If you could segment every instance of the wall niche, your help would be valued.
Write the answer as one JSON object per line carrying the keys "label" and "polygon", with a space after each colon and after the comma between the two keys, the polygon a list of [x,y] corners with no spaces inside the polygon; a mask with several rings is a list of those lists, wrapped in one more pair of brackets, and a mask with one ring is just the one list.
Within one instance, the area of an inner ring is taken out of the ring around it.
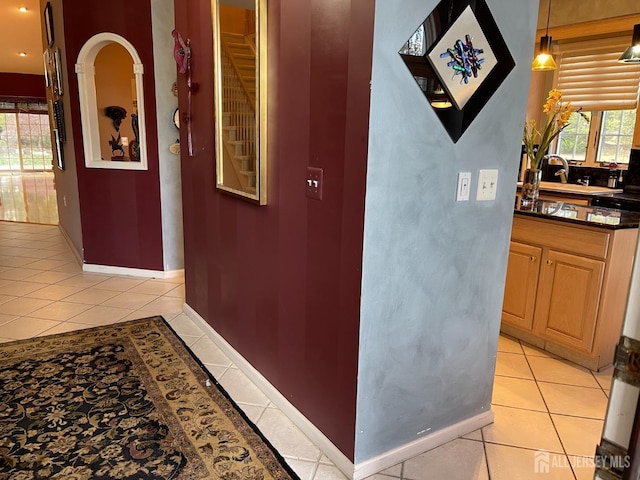
{"label": "wall niche", "polygon": [[80,50],[75,68],[78,81],[85,162],[86,168],[97,168],[139,170],[148,170],[145,128],[143,77],[144,67],[134,46],[121,36],[110,33],[100,33],[89,39]]}

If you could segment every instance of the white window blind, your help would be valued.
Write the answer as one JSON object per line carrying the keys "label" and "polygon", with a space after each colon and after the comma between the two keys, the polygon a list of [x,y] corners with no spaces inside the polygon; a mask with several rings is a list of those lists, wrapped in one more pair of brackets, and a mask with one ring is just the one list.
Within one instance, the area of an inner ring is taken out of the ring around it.
{"label": "white window blind", "polygon": [[568,101],[578,107],[582,107],[585,111],[600,110],[618,110],[633,109],[637,106],[640,81],[640,65],[618,63],[618,59],[622,53],[628,46],[631,40],[629,36],[608,39],[560,44],[558,48],[560,53],[555,82],[556,86],[563,94],[563,100]]}

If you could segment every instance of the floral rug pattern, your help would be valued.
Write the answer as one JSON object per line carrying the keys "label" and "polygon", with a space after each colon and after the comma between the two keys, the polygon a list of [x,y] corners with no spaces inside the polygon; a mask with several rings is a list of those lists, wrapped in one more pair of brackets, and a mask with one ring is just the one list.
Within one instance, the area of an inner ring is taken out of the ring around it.
{"label": "floral rug pattern", "polygon": [[202,369],[160,316],[30,340],[0,344],[0,480],[61,479],[69,480],[110,479],[149,480],[186,480],[209,479],[234,480],[279,480],[298,479],[229,399],[218,384]]}

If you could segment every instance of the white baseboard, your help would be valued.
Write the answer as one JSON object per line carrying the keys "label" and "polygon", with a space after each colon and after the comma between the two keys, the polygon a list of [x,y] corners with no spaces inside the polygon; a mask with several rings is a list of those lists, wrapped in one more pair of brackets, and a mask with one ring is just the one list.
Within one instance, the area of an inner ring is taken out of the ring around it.
{"label": "white baseboard", "polygon": [[360,480],[455,439],[472,432],[493,422],[495,414],[490,410],[469,418],[414,441],[393,449],[363,462],[355,465],[314,425],[294,406],[257,370],[199,315],[192,307],[185,303],[183,307],[185,314],[197,324],[202,330],[267,397],[328,457],[349,479]]}
{"label": "white baseboard", "polygon": [[150,270],[124,267],[90,264],[82,264],[83,272],[100,273],[114,275],[121,275],[146,278],[158,278],[162,279],[178,277],[184,273],[183,269],[178,270],[164,271]]}
{"label": "white baseboard", "polygon": [[58,225],[58,228],[66,242],[77,262],[79,266],[83,266],[83,260],[82,256],[74,244],[66,231],[62,226],[63,225]]}
{"label": "white baseboard", "polygon": [[257,370],[198,314],[195,310],[185,303],[183,309],[186,315],[194,321],[203,331],[234,363],[315,445],[349,478],[353,478],[354,465],[329,439],[294,406]]}
{"label": "white baseboard", "polygon": [[393,449],[356,465],[353,477],[354,480],[361,480],[383,470],[391,467],[416,456],[483,427],[493,422],[494,418],[494,412],[490,410],[475,416],[439,430],[414,441]]}

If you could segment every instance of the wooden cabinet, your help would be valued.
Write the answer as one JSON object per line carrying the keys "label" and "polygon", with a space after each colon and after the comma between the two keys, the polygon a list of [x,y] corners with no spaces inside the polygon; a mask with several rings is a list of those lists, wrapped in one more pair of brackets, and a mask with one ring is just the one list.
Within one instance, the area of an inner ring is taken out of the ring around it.
{"label": "wooden cabinet", "polygon": [[603,261],[547,249],[543,257],[534,322],[534,332],[548,339],[567,344],[588,353],[592,351],[600,296],[605,266]]}
{"label": "wooden cabinet", "polygon": [[510,246],[505,287],[505,293],[503,307],[502,320],[518,327],[528,330],[532,330],[534,309],[542,251],[542,248],[511,241]]}
{"label": "wooden cabinet", "polygon": [[615,230],[515,215],[514,220],[505,287],[502,318],[502,331],[592,369],[596,370],[611,364],[621,328],[638,233],[638,229],[623,229]]}

